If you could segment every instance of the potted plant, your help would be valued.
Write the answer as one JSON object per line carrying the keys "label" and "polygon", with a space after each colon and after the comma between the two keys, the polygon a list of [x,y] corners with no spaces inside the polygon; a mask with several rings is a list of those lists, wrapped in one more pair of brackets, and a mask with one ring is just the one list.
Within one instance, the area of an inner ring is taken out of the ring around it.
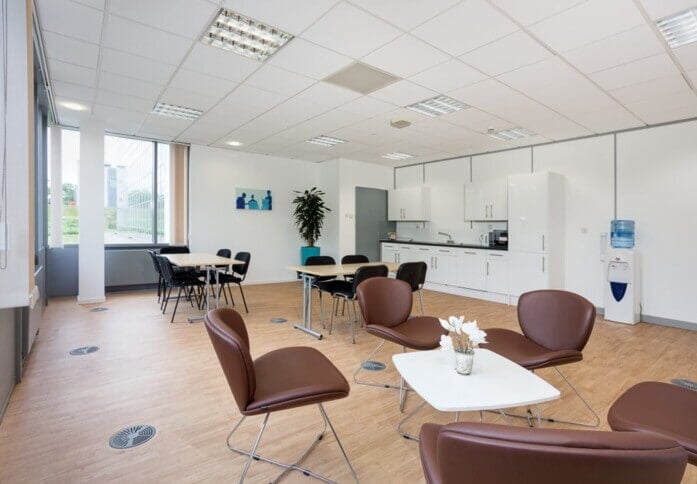
{"label": "potted plant", "polygon": [[320,254],[320,248],[315,246],[315,242],[320,238],[326,212],[331,211],[325,204],[322,198],[326,193],[314,187],[309,190],[301,191],[293,191],[296,195],[293,201],[294,207],[293,217],[302,239],[306,242],[307,246],[301,247],[301,262],[303,266],[308,257]]}

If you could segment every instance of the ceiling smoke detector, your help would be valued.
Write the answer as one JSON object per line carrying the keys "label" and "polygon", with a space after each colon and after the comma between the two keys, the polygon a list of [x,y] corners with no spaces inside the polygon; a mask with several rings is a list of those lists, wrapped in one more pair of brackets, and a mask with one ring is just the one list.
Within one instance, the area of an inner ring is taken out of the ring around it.
{"label": "ceiling smoke detector", "polygon": [[411,122],[410,122],[406,120],[391,120],[390,125],[394,128],[400,129],[405,128],[411,125]]}

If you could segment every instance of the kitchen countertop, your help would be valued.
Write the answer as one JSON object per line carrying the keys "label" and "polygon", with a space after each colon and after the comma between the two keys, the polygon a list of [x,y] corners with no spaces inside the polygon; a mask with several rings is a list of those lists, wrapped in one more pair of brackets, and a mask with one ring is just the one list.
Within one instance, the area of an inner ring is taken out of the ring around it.
{"label": "kitchen countertop", "polygon": [[408,244],[413,245],[419,245],[436,246],[454,248],[464,248],[488,250],[507,251],[507,246],[495,246],[471,244],[460,244],[462,243],[449,244],[442,242],[407,240],[399,240],[381,239],[380,242],[383,243]]}

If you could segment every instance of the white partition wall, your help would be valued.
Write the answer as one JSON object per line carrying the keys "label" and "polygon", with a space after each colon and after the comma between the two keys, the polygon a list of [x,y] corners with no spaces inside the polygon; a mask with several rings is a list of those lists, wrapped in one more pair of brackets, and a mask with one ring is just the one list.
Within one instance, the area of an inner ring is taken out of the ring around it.
{"label": "white partition wall", "polygon": [[636,248],[641,258],[642,284],[642,315],[646,317],[690,322],[697,328],[697,253],[694,249],[694,242],[697,238],[697,196],[694,191],[697,184],[697,121],[617,134],[617,217],[636,220]]}
{"label": "white partition wall", "polygon": [[81,121],[80,136],[79,189],[78,197],[79,213],[79,253],[78,258],[79,278],[78,303],[83,304],[97,303],[105,301],[104,250],[104,130],[103,123],[95,118],[86,118]]}

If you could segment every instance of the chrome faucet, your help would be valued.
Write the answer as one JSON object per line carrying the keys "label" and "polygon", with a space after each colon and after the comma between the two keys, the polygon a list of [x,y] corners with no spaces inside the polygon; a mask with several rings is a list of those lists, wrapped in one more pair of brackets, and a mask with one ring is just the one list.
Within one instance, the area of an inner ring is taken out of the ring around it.
{"label": "chrome faucet", "polygon": [[444,232],[438,232],[439,235],[442,235],[448,237],[448,240],[445,242],[448,244],[454,244],[455,242],[452,237],[452,235]]}

